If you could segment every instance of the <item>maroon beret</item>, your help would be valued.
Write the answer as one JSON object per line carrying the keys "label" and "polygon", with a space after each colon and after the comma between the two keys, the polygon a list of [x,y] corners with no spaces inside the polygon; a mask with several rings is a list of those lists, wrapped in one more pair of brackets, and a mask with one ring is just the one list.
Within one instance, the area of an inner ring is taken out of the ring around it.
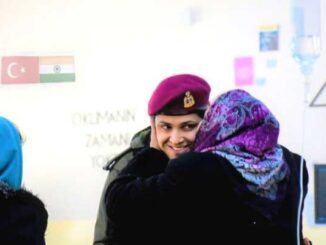
{"label": "maroon beret", "polygon": [[148,106],[148,114],[151,116],[158,114],[166,114],[177,115],[188,114],[193,112],[197,110],[206,109],[209,103],[209,97],[211,88],[209,84],[202,78],[198,76],[190,74],[180,74],[171,76],[161,81],[154,91],[149,101]]}

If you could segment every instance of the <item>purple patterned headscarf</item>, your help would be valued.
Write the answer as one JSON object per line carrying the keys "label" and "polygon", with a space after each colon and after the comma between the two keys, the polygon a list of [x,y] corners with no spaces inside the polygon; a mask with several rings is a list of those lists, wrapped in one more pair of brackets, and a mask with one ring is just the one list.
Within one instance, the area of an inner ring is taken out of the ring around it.
{"label": "purple patterned headscarf", "polygon": [[281,146],[277,144],[279,132],[279,123],[266,106],[248,93],[242,90],[237,89],[225,93],[218,97],[205,116],[197,136],[195,146],[195,151],[200,152],[211,152],[219,155],[227,159],[246,180],[248,189],[258,195],[271,200],[277,199],[278,183],[287,176],[288,168],[283,157],[283,152]]}

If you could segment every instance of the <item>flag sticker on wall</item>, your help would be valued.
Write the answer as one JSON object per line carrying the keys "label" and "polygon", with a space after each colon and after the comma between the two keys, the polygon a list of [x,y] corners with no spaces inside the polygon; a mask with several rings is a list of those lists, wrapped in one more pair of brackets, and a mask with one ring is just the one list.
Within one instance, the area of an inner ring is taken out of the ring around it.
{"label": "flag sticker on wall", "polygon": [[70,56],[44,56],[39,58],[39,60],[40,82],[44,83],[53,82],[58,82],[75,81],[75,80],[74,57]]}
{"label": "flag sticker on wall", "polygon": [[74,57],[72,56],[7,56],[3,57],[2,56],[1,81],[2,84],[15,84],[38,83],[66,82],[74,82],[75,78]]}
{"label": "flag sticker on wall", "polygon": [[2,59],[1,80],[3,84],[16,84],[35,83],[39,83],[39,57],[31,56],[10,56],[4,57]]}

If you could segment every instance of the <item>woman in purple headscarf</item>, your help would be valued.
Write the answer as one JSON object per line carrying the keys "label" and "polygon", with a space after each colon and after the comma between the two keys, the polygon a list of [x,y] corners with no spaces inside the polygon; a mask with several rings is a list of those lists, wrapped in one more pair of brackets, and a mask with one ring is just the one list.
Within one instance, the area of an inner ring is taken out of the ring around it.
{"label": "woman in purple headscarf", "polygon": [[[243,90],[233,90],[219,96],[214,102],[204,118],[197,136],[194,152],[184,154],[168,162],[166,156],[158,149],[152,133],[151,147],[142,152],[124,169],[120,175],[110,186],[107,198],[111,208],[108,212],[112,224],[121,228],[121,242],[107,244],[129,244],[136,241],[145,244],[271,244],[303,244],[301,218],[303,205],[299,205],[301,192],[304,198],[307,192],[308,174],[305,164],[301,157],[278,144],[279,124],[274,116],[264,104]],[[158,174],[150,171],[158,164],[166,164],[165,171]],[[303,176],[300,176],[299,165],[303,163]],[[300,178],[303,178],[303,188],[300,190]],[[113,237],[112,241],[120,240]]]}

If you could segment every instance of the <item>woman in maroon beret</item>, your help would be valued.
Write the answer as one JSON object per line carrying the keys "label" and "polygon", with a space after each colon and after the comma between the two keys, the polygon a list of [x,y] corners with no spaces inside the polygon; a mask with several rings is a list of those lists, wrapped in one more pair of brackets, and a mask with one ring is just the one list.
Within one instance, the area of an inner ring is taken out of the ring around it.
{"label": "woman in maroon beret", "polygon": [[159,150],[160,148],[170,160],[182,154],[192,150],[195,139],[200,123],[209,104],[210,86],[205,80],[197,76],[189,74],[181,74],[166,78],[160,83],[151,96],[148,106],[148,113],[155,126]]}
{"label": "woman in maroon beret", "polygon": [[[210,86],[204,79],[196,75],[190,74],[178,74],[166,78],[160,82],[152,94],[148,104],[148,114],[155,125],[155,135],[158,141],[158,147],[164,156],[168,159],[172,159],[193,149],[196,134],[198,130],[201,121],[209,104]],[[107,192],[109,184],[115,179],[117,175],[138,152],[149,146],[151,133],[150,128],[141,131],[133,137],[130,147],[109,162],[107,169],[110,171],[102,193],[95,229],[94,238],[94,244],[98,245],[103,244],[112,244],[109,240],[108,236],[115,232],[114,228],[111,229],[110,222],[108,219],[107,211],[111,208],[106,201]],[[148,170],[149,173],[161,173],[164,169],[166,165],[152,165],[153,168]]]}
{"label": "woman in maroon beret", "polygon": [[[194,145],[195,152],[190,152],[175,158],[171,157],[174,149],[165,154],[161,150],[164,145],[157,133],[159,129],[156,116],[152,124],[151,147],[140,152],[109,186],[107,197],[109,220],[113,228],[109,238],[109,244],[211,244],[241,244],[268,245],[281,244],[288,245],[303,244],[301,216],[304,198],[307,192],[308,174],[303,158],[278,144],[279,124],[274,116],[264,104],[243,90],[232,90],[218,97],[204,117]],[[302,189],[298,184],[302,181]]]}

